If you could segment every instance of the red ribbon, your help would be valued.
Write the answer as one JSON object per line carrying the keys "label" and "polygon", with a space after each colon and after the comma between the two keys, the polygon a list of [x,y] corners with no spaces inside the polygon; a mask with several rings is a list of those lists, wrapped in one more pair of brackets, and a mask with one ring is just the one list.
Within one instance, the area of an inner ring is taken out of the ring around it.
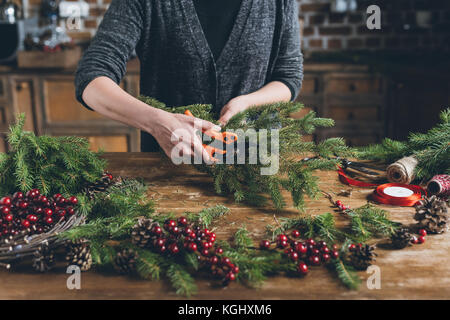
{"label": "red ribbon", "polygon": [[[417,204],[427,192],[419,186],[413,185],[409,185],[394,183],[389,183],[378,186],[372,195],[372,199],[379,203],[390,205],[402,206],[407,207],[411,207]],[[394,197],[389,195],[384,192],[385,189],[390,187],[396,187],[405,188],[413,191],[413,195],[406,197]]]}
{"label": "red ribbon", "polygon": [[373,184],[360,181],[350,178],[349,178],[341,167],[339,167],[338,172],[340,181],[345,184],[361,187],[376,187],[379,185],[377,184]]}
{"label": "red ribbon", "polygon": [[[372,195],[372,199],[377,202],[383,204],[401,206],[410,207],[414,206],[417,202],[421,200],[423,195],[426,195],[426,191],[422,188],[420,186],[391,183],[381,185],[377,184],[368,183],[356,180],[348,177],[343,169],[339,166],[338,172],[339,178],[342,183],[354,186],[363,187],[377,187]],[[384,193],[384,189],[389,187],[399,187],[406,188],[414,192],[412,196],[406,197],[393,197],[388,195]]]}

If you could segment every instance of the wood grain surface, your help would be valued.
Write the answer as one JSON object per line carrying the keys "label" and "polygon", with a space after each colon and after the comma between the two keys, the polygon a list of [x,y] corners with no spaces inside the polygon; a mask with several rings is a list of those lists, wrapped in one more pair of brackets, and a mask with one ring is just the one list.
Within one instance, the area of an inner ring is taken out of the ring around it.
{"label": "wood grain surface", "polygon": [[[192,299],[446,299],[450,298],[450,237],[448,233],[442,235],[428,236],[425,244],[412,246],[403,250],[392,250],[380,243],[377,251],[378,257],[376,264],[381,270],[381,289],[369,290],[366,285],[367,273],[361,271],[359,274],[363,281],[360,289],[356,291],[348,290],[326,269],[322,267],[313,268],[309,275],[304,278],[275,277],[270,279],[259,289],[252,289],[235,283],[224,289],[216,287],[208,281],[199,279],[199,293]],[[257,240],[264,238],[264,227],[273,221],[274,210],[270,208],[257,209],[235,204],[227,198],[218,196],[214,193],[210,178],[188,166],[175,166],[166,162],[157,154],[131,153],[108,153],[109,169],[113,174],[131,177],[142,177],[149,185],[149,196],[156,201],[158,212],[170,212],[181,213],[187,211],[197,212],[206,207],[221,203],[231,208],[230,214],[222,218],[216,226],[217,239],[226,239],[244,223]],[[28,270],[14,271],[0,271],[0,299],[180,299],[165,281],[151,282],[119,276],[102,274],[91,271],[82,274],[81,290],[68,290],[66,286],[67,275],[64,269],[58,269],[46,274],[36,274]],[[321,188],[329,192],[336,193],[349,188],[339,183],[335,172],[321,172],[320,177]],[[384,206],[390,213],[393,220],[409,224],[413,223],[413,209]],[[341,197],[343,201],[353,207],[358,207],[366,203],[371,190],[355,188],[350,198]],[[307,212],[313,215],[334,211],[329,202],[324,197],[317,200],[309,200]],[[295,210],[289,208],[276,214],[280,216],[293,217],[297,214]],[[335,212],[338,223],[342,225],[346,223],[346,219]]]}

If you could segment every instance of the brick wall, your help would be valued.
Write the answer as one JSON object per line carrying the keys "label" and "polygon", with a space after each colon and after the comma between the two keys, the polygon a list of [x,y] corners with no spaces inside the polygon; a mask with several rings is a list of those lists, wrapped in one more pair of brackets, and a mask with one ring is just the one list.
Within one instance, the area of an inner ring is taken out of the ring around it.
{"label": "brick wall", "polygon": [[[450,0],[357,0],[358,8],[355,12],[343,13],[332,12],[331,0],[298,0],[300,4],[300,17],[303,28],[303,49],[307,52],[330,50],[353,49],[401,49],[414,50],[420,48],[438,50],[449,50],[450,42]],[[90,16],[82,22],[82,30],[71,32],[71,36],[78,41],[87,41],[94,33],[111,0],[86,0],[90,7]],[[382,30],[368,30],[366,26],[366,8],[372,4],[378,4],[382,11]],[[431,13],[431,24],[427,27],[421,27],[417,26],[416,16],[418,11]],[[40,0],[29,0],[32,11],[36,12]]]}

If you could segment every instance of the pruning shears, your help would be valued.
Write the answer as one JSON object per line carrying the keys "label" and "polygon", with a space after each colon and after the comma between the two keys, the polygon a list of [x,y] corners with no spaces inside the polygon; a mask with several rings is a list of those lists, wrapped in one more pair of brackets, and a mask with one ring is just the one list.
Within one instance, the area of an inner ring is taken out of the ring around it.
{"label": "pruning shears", "polygon": [[[358,162],[348,160],[348,159],[337,157],[333,159],[341,162],[341,166],[344,170],[348,169],[352,169],[368,175],[376,176],[380,176],[380,173],[375,171],[380,171],[380,169],[374,166],[369,165],[369,164]],[[320,158],[318,157],[315,157],[311,158],[306,158],[301,161],[308,161]],[[327,159],[331,160],[331,157]]]}
{"label": "pruning shears", "polygon": [[[215,141],[220,141],[225,144],[228,145],[237,142],[238,138],[237,134],[226,132],[220,132],[212,130],[204,130],[203,128],[202,133],[208,136]],[[203,147],[207,152],[213,161],[219,161],[219,159],[215,158],[216,153],[217,154],[222,154],[222,155],[226,154],[226,150],[216,148],[210,145],[204,144],[203,143]],[[193,118],[193,114],[189,111],[191,110],[186,110],[184,114],[188,116],[192,116]]]}

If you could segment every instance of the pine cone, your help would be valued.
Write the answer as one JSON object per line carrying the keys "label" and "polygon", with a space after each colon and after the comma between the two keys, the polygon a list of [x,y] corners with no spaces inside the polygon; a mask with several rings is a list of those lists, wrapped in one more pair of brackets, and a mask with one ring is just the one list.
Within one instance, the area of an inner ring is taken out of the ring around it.
{"label": "pine cone", "polygon": [[147,219],[141,218],[143,219],[139,219],[138,223],[133,227],[131,235],[132,243],[142,248],[146,248],[150,243],[150,241],[153,237],[152,231],[154,227],[158,225],[157,223],[154,223],[152,219]]}
{"label": "pine cone", "polygon": [[430,198],[426,198],[420,201],[416,206],[416,213],[414,217],[415,220],[418,221],[418,227],[424,229],[430,233],[442,233],[447,231],[448,227],[448,208],[446,202],[442,200],[435,196],[431,196]]}
{"label": "pine cone", "polygon": [[374,262],[377,255],[374,251],[376,247],[374,246],[367,245],[363,245],[361,246],[357,246],[354,251],[351,252],[350,257],[350,262],[353,267],[358,270],[364,271]]}
{"label": "pine cone", "polygon": [[134,250],[130,249],[125,249],[119,252],[118,252],[114,260],[114,267],[116,271],[122,274],[129,274],[133,273],[136,269],[136,262],[138,258],[138,255]]}
{"label": "pine cone", "polygon": [[107,172],[106,172],[102,175],[101,179],[83,189],[83,191],[89,199],[93,199],[97,193],[105,192],[109,187],[115,183],[115,180],[113,179],[111,174]]}
{"label": "pine cone", "polygon": [[54,258],[54,252],[50,249],[48,245],[43,244],[34,252],[34,256],[32,265],[35,270],[42,273],[46,272],[52,269],[55,263]]}
{"label": "pine cone", "polygon": [[400,228],[391,236],[391,240],[394,247],[398,249],[402,249],[410,245],[411,243],[412,236],[407,228]]}
{"label": "pine cone", "polygon": [[66,247],[66,257],[67,265],[76,265],[80,267],[81,271],[87,271],[91,268],[92,264],[92,257],[90,248],[89,244],[87,240],[79,240],[74,242],[69,242]]}

